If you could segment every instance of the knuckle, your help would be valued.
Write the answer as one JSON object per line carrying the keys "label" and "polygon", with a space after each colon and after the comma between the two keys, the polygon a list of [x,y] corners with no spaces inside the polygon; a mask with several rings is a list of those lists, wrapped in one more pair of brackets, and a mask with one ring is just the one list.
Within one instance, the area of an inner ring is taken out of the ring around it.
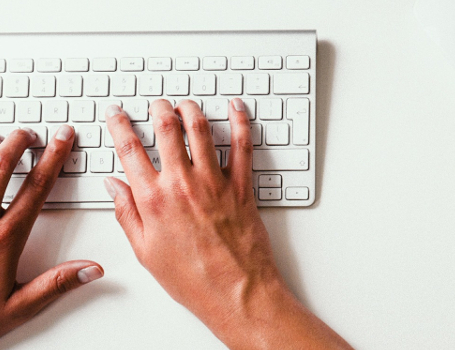
{"label": "knuckle", "polygon": [[203,134],[210,134],[210,126],[206,118],[195,117],[192,121],[191,124],[191,130],[198,133]]}
{"label": "knuckle", "polygon": [[55,287],[55,291],[56,295],[60,295],[65,293],[66,292],[70,289],[69,286],[68,281],[65,277],[65,276],[60,273],[56,273],[56,275],[54,278]]}
{"label": "knuckle", "polygon": [[22,129],[16,129],[11,132],[10,136],[20,137],[21,139],[24,138],[29,138],[30,136],[30,134],[26,131]]}
{"label": "knuckle", "polygon": [[250,136],[249,135],[245,135],[245,136],[239,138],[236,143],[237,149],[241,152],[248,154],[248,155],[253,153],[253,144]]}
{"label": "knuckle", "polygon": [[116,150],[118,155],[120,159],[133,156],[137,153],[139,149],[143,148],[143,146],[139,139],[136,137],[130,137],[130,138],[123,140],[117,148]]}
{"label": "knuckle", "polygon": [[177,116],[172,112],[165,112],[157,118],[156,119],[156,124],[155,129],[159,132],[163,134],[166,134],[172,132],[181,128],[180,122]]}
{"label": "knuckle", "polygon": [[12,172],[12,168],[14,165],[11,156],[8,156],[0,153],[0,178],[2,179],[6,176],[7,176]]}

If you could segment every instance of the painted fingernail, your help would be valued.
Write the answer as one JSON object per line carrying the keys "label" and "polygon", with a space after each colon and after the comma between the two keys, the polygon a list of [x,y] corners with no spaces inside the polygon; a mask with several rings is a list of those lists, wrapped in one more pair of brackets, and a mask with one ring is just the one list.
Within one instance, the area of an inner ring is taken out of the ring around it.
{"label": "painted fingernail", "polygon": [[56,134],[55,133],[55,138],[61,141],[68,141],[72,136],[74,132],[74,130],[71,126],[67,125],[62,125],[58,130]]}
{"label": "painted fingernail", "polygon": [[95,266],[92,266],[82,269],[77,272],[77,277],[80,283],[81,283],[85,284],[100,278],[103,277],[104,274],[99,267]]}
{"label": "painted fingernail", "polygon": [[105,178],[104,180],[104,184],[107,191],[110,196],[114,201],[117,194],[117,192],[110,178]]}
{"label": "painted fingernail", "polygon": [[119,106],[115,105],[111,105],[109,106],[108,106],[105,113],[106,117],[110,118],[122,112],[122,110]]}
{"label": "painted fingernail", "polygon": [[245,107],[243,102],[242,100],[238,98],[234,98],[233,100],[233,104],[236,111],[241,111],[241,112],[245,111]]}
{"label": "painted fingernail", "polygon": [[36,132],[31,129],[27,127],[25,127],[21,129],[29,133],[32,139],[34,140],[38,137],[37,136]]}

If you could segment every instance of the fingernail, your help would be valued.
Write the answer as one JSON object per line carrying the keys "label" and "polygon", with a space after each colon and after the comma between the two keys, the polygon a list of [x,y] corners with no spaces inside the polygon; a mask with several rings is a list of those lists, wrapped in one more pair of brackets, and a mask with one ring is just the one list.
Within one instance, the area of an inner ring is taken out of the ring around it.
{"label": "fingernail", "polygon": [[104,184],[107,191],[110,196],[114,201],[117,194],[117,192],[110,178],[105,178],[104,180]]}
{"label": "fingernail", "polygon": [[33,140],[34,140],[38,137],[37,136],[36,132],[31,129],[27,127],[25,127],[21,129],[29,133]]}
{"label": "fingernail", "polygon": [[112,117],[122,112],[122,110],[119,106],[115,105],[111,105],[107,107],[105,114],[108,118]]}
{"label": "fingernail", "polygon": [[55,138],[62,141],[68,141],[72,136],[74,132],[74,129],[70,126],[65,124],[60,127],[55,135]]}
{"label": "fingernail", "polygon": [[245,107],[243,102],[242,100],[238,98],[234,98],[233,100],[233,104],[236,111],[241,111],[241,112],[245,111]]}
{"label": "fingernail", "polygon": [[85,284],[100,278],[103,277],[104,273],[96,266],[91,266],[86,268],[82,269],[77,272],[77,277],[80,283],[81,283]]}

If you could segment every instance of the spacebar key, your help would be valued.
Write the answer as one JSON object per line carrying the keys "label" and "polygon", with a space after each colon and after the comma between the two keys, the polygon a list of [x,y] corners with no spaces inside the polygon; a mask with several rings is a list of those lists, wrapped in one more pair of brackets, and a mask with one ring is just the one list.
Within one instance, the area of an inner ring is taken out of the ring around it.
{"label": "spacebar key", "polygon": [[293,149],[289,150],[253,150],[253,170],[308,170],[309,158],[309,154],[308,149]]}
{"label": "spacebar key", "polygon": [[[69,178],[58,178],[46,201],[47,203],[82,202],[112,202],[111,198],[104,187],[104,177],[77,177]],[[10,179],[10,181],[4,197],[4,202],[11,202],[19,190],[24,178],[15,177]]]}

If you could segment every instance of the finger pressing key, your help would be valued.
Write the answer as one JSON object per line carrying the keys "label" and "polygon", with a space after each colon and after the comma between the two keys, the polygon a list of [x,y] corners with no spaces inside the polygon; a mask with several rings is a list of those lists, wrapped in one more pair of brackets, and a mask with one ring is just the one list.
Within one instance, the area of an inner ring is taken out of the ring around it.
{"label": "finger pressing key", "polygon": [[[18,193],[7,210],[4,217],[10,217],[12,221],[23,227],[21,232],[28,234],[45,201],[55,182],[61,169],[71,150],[74,139],[74,129],[67,125],[62,125],[57,132],[45,150],[37,165],[33,168],[25,179]],[[24,243],[27,237],[25,237]]]}
{"label": "finger pressing key", "polygon": [[108,129],[114,141],[115,148],[127,177],[133,189],[140,191],[150,178],[157,175],[158,173],[153,166],[141,142],[133,130],[129,119],[126,113],[119,107],[115,105],[110,105],[106,111],[106,121]]}
{"label": "finger pressing key", "polygon": [[165,100],[156,100],[150,107],[151,114],[153,119],[153,123],[156,136],[156,140],[161,159],[162,167],[162,172],[175,172],[180,169],[188,169],[191,165],[185,146],[180,121],[169,101]]}
{"label": "finger pressing key", "polygon": [[22,156],[26,148],[32,144],[36,139],[37,135],[34,131],[28,128],[23,128],[14,131],[7,137],[3,141],[0,145],[0,198],[3,198],[6,188],[15,168]]}

